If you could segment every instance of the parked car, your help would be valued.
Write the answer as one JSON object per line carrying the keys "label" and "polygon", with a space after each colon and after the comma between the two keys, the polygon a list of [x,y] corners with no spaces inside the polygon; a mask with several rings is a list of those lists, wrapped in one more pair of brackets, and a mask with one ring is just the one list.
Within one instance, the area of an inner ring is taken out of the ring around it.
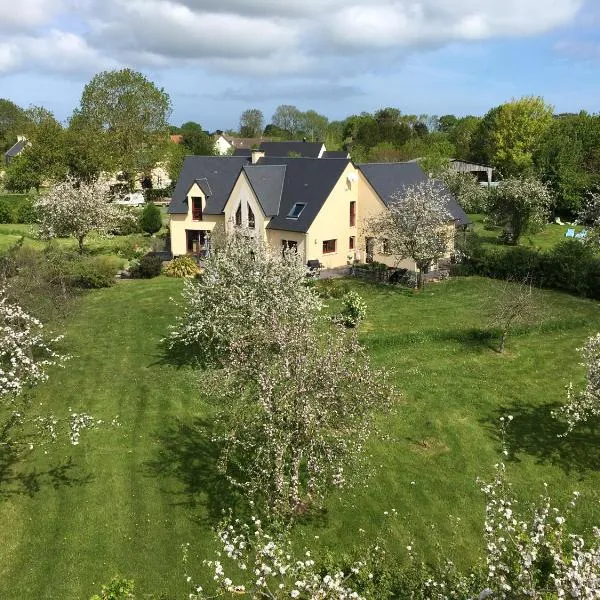
{"label": "parked car", "polygon": [[145,201],[144,194],[141,192],[133,192],[135,193],[130,193],[126,195],[122,198],[116,201],[116,204],[127,206],[140,206],[144,205]]}

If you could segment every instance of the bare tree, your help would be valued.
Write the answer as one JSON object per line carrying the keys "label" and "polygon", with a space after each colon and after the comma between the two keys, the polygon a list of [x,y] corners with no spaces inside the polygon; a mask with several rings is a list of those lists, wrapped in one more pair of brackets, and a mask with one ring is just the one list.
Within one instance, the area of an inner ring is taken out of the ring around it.
{"label": "bare tree", "polygon": [[532,291],[532,286],[527,280],[516,282],[507,279],[498,289],[498,293],[490,299],[490,307],[489,323],[490,327],[500,330],[500,343],[498,349],[500,353],[504,352],[507,338],[513,327],[528,321],[536,311],[537,307]]}

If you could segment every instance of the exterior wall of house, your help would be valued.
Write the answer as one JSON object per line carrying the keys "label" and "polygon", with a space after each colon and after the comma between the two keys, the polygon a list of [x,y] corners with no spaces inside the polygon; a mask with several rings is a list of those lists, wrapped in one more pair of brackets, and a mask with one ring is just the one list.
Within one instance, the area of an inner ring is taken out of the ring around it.
{"label": "exterior wall of house", "polygon": [[[368,226],[368,219],[388,209],[361,172],[359,175],[359,194],[361,201],[360,223],[359,227],[361,231],[358,257],[361,262],[364,262],[366,257],[366,238],[369,237]],[[411,259],[404,259],[398,262],[395,256],[383,253],[383,243],[377,239],[374,244],[373,260],[391,266],[408,269],[412,271],[416,271],[416,263]],[[447,259],[454,251],[455,231],[455,227],[454,223],[449,223],[447,227],[449,236],[448,249],[446,255]]]}
{"label": "exterior wall of house", "polygon": [[[354,235],[356,243],[358,239],[358,226],[360,209],[359,202],[359,183],[357,169],[350,163],[345,170],[316,217],[306,235],[306,260],[318,260],[327,268],[334,268],[348,265],[349,257],[354,258],[354,251],[349,248],[349,238]],[[336,240],[335,252],[323,253],[323,242],[328,240]],[[356,217],[357,225],[350,227],[350,202],[355,201]]]}
{"label": "exterior wall of house", "polygon": [[262,239],[266,241],[266,228],[271,218],[265,216],[245,173],[242,172],[235,183],[224,210],[224,218],[226,226],[226,230],[229,234],[235,226],[235,214],[241,203],[242,210],[242,228],[248,228],[248,207],[250,207],[255,216],[255,230]]}
{"label": "exterior wall of house", "polygon": [[232,146],[221,134],[215,141],[215,147],[217,154],[221,155],[225,155],[229,152]]}
{"label": "exterior wall of house", "polygon": [[[366,239],[369,235],[368,227],[369,219],[387,210],[386,206],[361,172],[359,172],[359,179],[358,183],[360,202],[358,246],[357,259],[361,262],[365,262],[366,258]],[[383,253],[382,242],[377,240],[374,243],[373,260],[379,262],[386,264],[388,266],[408,269],[412,271],[416,271],[416,263],[411,259],[404,259],[398,263],[396,257]]]}
{"label": "exterior wall of house", "polygon": [[194,183],[187,194],[188,200],[188,214],[170,214],[170,227],[171,251],[174,256],[179,256],[187,254],[187,231],[212,231],[218,225],[224,225],[224,219],[223,215],[209,215],[203,214],[202,221],[196,221],[192,219],[192,197],[198,197],[202,198],[202,207],[204,211],[206,200],[202,191],[196,183]]}
{"label": "exterior wall of house", "polygon": [[271,248],[275,250],[283,248],[282,241],[291,242],[296,242],[298,254],[306,261],[306,234],[298,232],[293,232],[281,230],[267,229],[267,242]]}

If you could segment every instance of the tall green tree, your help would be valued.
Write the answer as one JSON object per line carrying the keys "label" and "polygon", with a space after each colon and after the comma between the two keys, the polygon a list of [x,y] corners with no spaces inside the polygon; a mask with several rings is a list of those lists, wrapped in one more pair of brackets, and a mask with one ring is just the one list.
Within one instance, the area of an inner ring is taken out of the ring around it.
{"label": "tall green tree", "polygon": [[473,149],[473,139],[476,132],[482,119],[479,117],[469,115],[459,119],[447,132],[449,137],[449,141],[455,146],[455,158],[466,160],[471,160],[475,159]]}
{"label": "tall green tree", "polygon": [[328,118],[313,110],[309,110],[301,114],[299,127],[309,141],[323,141],[326,135],[328,126]]}
{"label": "tall green tree", "polygon": [[291,137],[296,136],[300,131],[301,116],[302,114],[300,110],[295,106],[291,105],[281,105],[276,108],[272,118],[272,125],[287,133]]}
{"label": "tall green tree", "polygon": [[491,164],[499,168],[505,176],[516,176],[533,173],[534,163],[534,154],[553,119],[553,107],[549,105],[541,97],[527,96],[522,98],[513,100],[491,110],[484,119],[484,127],[480,133],[484,137],[480,140],[482,153],[488,156]]}
{"label": "tall green tree", "polygon": [[12,146],[17,141],[16,136],[24,133],[24,128],[27,124],[29,119],[25,111],[20,107],[11,101],[7,99],[0,98],[0,153],[2,153]]}
{"label": "tall green tree", "polygon": [[79,107],[74,113],[90,127],[106,132],[109,142],[108,146],[113,162],[119,170],[123,171],[132,184],[139,165],[139,154],[143,152],[147,154],[160,147],[164,148],[164,143],[169,130],[168,119],[171,113],[171,103],[167,92],[150,81],[141,73],[128,69],[114,71],[105,71],[98,74],[85,86]]}
{"label": "tall green tree", "polygon": [[210,156],[215,154],[215,146],[213,138],[202,129],[201,125],[195,122],[186,122],[180,127],[180,132],[183,136],[183,142],[182,144],[187,154],[196,155],[206,155]]}
{"label": "tall green tree", "polygon": [[254,138],[260,136],[264,127],[264,116],[261,110],[254,108],[250,108],[243,112],[240,117],[240,134],[244,137]]}
{"label": "tall green tree", "polygon": [[550,185],[556,197],[556,212],[567,218],[571,218],[578,212],[587,193],[600,184],[600,116],[583,112],[577,115],[566,115],[555,119],[544,135],[534,156],[539,177]]}

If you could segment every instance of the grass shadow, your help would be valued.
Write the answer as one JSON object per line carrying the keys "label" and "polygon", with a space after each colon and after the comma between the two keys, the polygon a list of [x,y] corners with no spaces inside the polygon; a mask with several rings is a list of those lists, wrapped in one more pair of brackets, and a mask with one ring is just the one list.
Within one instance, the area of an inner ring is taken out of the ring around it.
{"label": "grass shadow", "polygon": [[505,438],[510,460],[519,462],[519,454],[527,454],[536,458],[537,464],[549,464],[557,466],[567,473],[592,471],[600,469],[600,420],[596,419],[580,425],[567,435],[563,436],[566,431],[565,423],[554,419],[551,412],[559,407],[558,402],[539,406],[525,406],[516,404],[498,407],[495,411],[493,417],[484,421],[487,428],[500,443],[501,435],[498,425],[499,417],[512,415],[513,419],[506,431]]}
{"label": "grass shadow", "polygon": [[178,369],[193,368],[206,369],[208,364],[206,353],[202,351],[200,344],[188,345],[178,343],[170,347],[167,341],[161,341],[158,347],[157,360],[149,366],[151,367],[161,365],[173,366]]}
{"label": "grass shadow", "polygon": [[166,430],[158,435],[159,449],[155,458],[145,464],[149,476],[175,479],[178,484],[173,488],[164,490],[175,496],[174,503],[192,508],[205,507],[212,525],[223,518],[224,511],[231,510],[238,514],[246,504],[240,491],[229,482],[219,467],[222,445],[214,439],[215,430],[213,422],[207,419],[197,418],[190,422],[176,420],[169,425]]}

